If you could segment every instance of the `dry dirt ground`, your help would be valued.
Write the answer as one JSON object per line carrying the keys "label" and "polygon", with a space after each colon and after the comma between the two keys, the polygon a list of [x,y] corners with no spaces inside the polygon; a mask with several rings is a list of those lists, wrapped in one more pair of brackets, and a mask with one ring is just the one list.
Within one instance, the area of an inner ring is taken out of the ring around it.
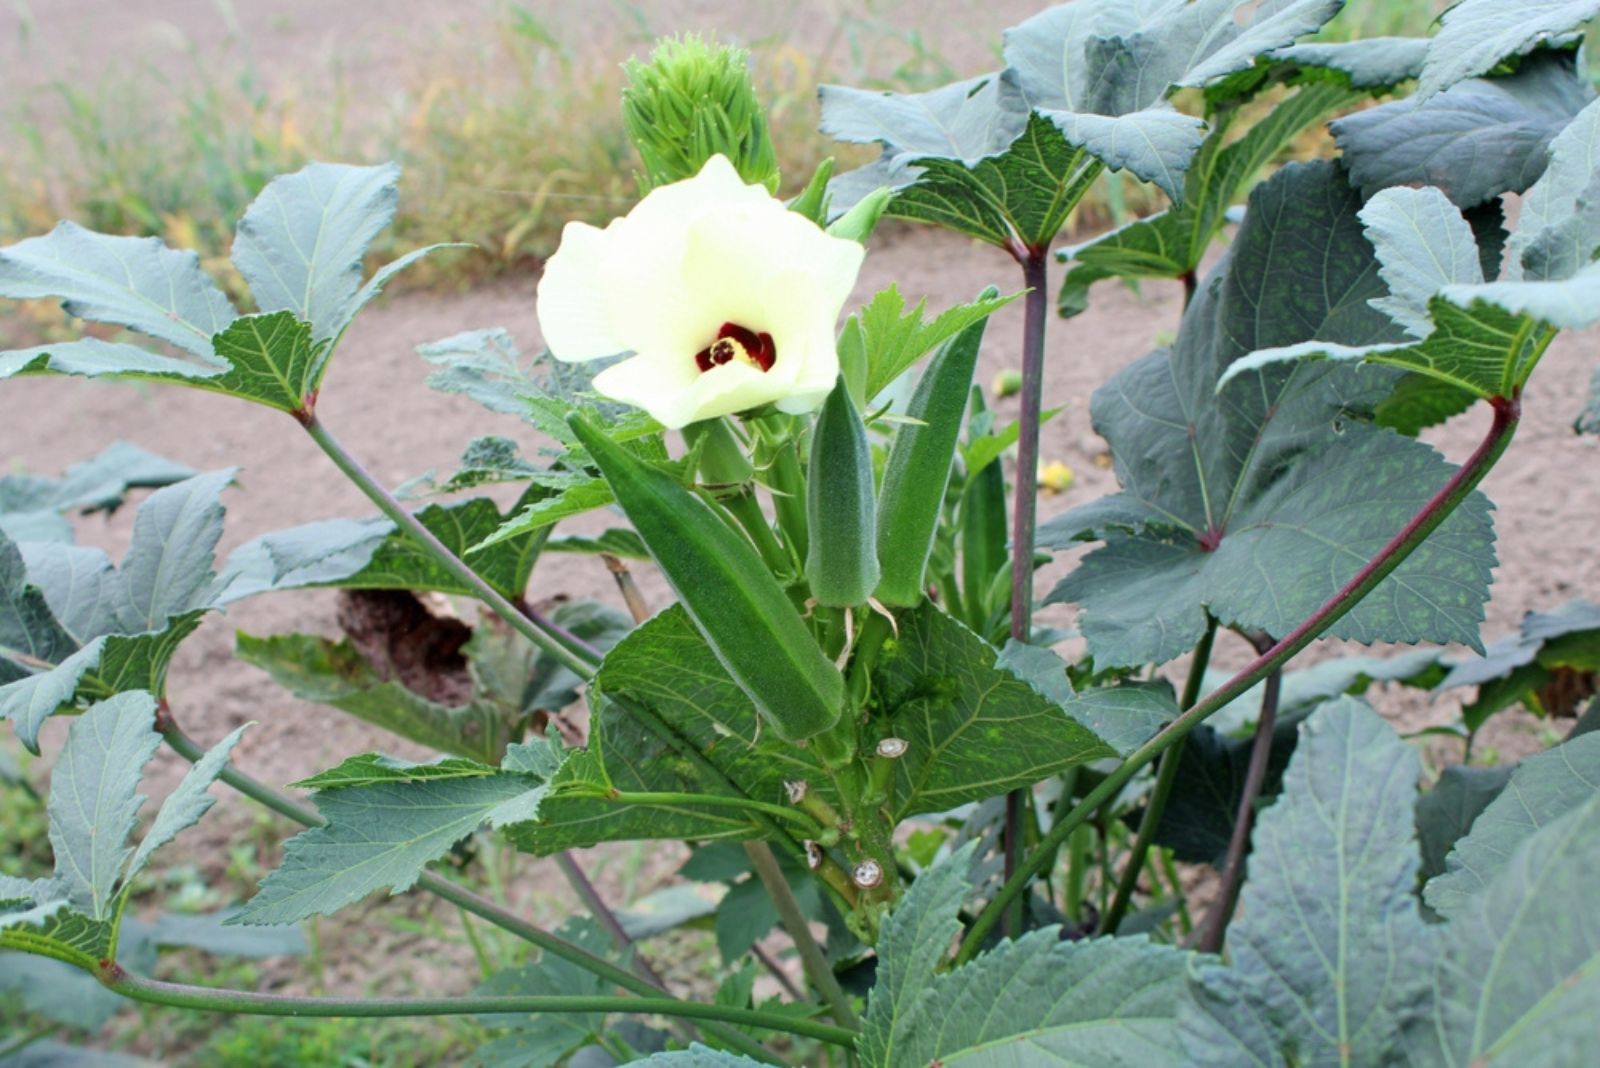
{"label": "dry dirt ground", "polygon": [[[120,438],[201,469],[238,467],[238,484],[225,495],[228,514],[222,551],[263,532],[326,517],[367,514],[371,509],[288,418],[246,404],[177,388],[29,378],[0,384],[0,468],[53,475]],[[430,469],[448,471],[469,438],[489,432],[518,437],[529,452],[538,444],[522,424],[424,386],[427,369],[413,347],[470,328],[504,326],[531,352],[539,346],[531,277],[464,296],[402,295],[368,311],[343,343],[324,387],[320,410],[328,426],[390,486]],[[1491,639],[1513,627],[1524,612],[1554,606],[1578,594],[1600,600],[1600,564],[1592,534],[1600,509],[1600,439],[1576,437],[1570,430],[1600,337],[1564,336],[1551,350],[1526,401],[1526,425],[1484,488],[1497,503],[1500,567],[1484,634]],[[334,631],[333,595],[316,592],[265,597],[210,618],[181,651],[171,673],[171,702],[190,733],[210,742],[243,721],[257,721],[236,754],[240,765],[272,783],[288,783],[369,748],[405,751],[388,736],[333,711],[293,700],[257,671],[230,658],[234,632]],[[1108,376],[1176,331],[1182,298],[1177,285],[1148,283],[1140,296],[1113,285],[1101,286],[1087,315],[1050,326],[1045,404],[1065,409],[1044,431],[1044,457],[1064,461],[1078,473],[1070,492],[1041,501],[1045,515],[1115,489],[1087,415],[1088,396]],[[382,78],[393,46],[489,17],[492,5],[287,3],[237,6],[269,70],[288,73],[333,54]],[[31,61],[21,72],[0,52],[9,89],[49,68],[91,64],[108,49],[160,47],[154,14],[196,39],[218,31],[212,0],[127,3],[56,0],[36,6]],[[990,282],[1008,291],[1021,285],[1015,265],[989,248],[938,233],[891,230],[873,247],[856,293],[860,300],[894,280],[910,298],[926,295],[935,309],[969,298]],[[548,559],[534,574],[532,595],[615,598],[614,588],[598,559]],[[1021,329],[1021,302],[996,314],[986,340],[979,380],[1016,365]],[[528,862],[517,897],[546,919],[567,907],[553,870]],[[948,20],[961,12],[985,46],[1028,6],[951,4],[934,5]],[[1456,706],[1402,695],[1378,695],[1379,706],[1410,728],[1453,720]],[[248,819],[239,801],[228,797],[190,843],[198,859]],[[677,3],[651,14],[656,27],[713,26],[732,4]],[[131,527],[131,508],[112,517],[85,521],[79,538],[121,554]],[[1475,413],[1431,436],[1448,456],[1460,459],[1476,444],[1483,422]],[[780,30],[818,5],[756,3],[748,8]],[[1510,753],[1527,749],[1533,726],[1513,717],[1488,740]],[[641,582],[655,604],[665,603],[664,584],[647,572]],[[171,785],[178,769],[165,762],[153,787],[158,795]],[[357,981],[348,968],[335,962],[328,985]],[[964,60],[973,71],[986,60],[981,49]],[[621,868],[621,854],[612,850],[600,863]],[[57,748],[62,724],[55,724],[45,747]],[[1058,562],[1040,588],[1063,570]]]}

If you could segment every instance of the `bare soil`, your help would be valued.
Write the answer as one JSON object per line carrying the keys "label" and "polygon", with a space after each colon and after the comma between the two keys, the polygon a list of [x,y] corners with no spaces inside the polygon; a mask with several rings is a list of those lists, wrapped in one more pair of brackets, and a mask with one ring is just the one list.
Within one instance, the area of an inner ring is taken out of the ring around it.
{"label": "bare soil", "polygon": [[[201,469],[238,467],[221,551],[267,531],[327,517],[368,514],[372,509],[288,418],[250,405],[178,388],[29,378],[0,384],[0,462],[6,469],[53,474],[121,438]],[[429,469],[448,473],[466,441],[485,432],[511,435],[531,453],[539,443],[524,425],[423,385],[428,369],[413,347],[469,328],[505,326],[529,352],[539,348],[531,277],[462,296],[408,294],[368,310],[344,342],[324,387],[319,409],[327,425],[391,487]],[[1512,629],[1523,614],[1581,595],[1600,600],[1600,563],[1592,533],[1600,508],[1600,440],[1570,431],[1600,338],[1591,334],[1560,338],[1534,381],[1519,438],[1484,488],[1497,503],[1500,567],[1484,633],[1490,639]],[[405,744],[327,708],[300,703],[231,656],[234,633],[337,632],[335,594],[314,592],[260,598],[209,619],[180,652],[171,672],[171,700],[181,722],[199,739],[212,742],[243,721],[257,722],[236,754],[240,765],[271,783],[289,783],[369,748],[408,753]],[[1069,492],[1040,501],[1045,516],[1116,488],[1087,415],[1089,394],[1113,372],[1173,336],[1182,299],[1178,285],[1155,283],[1138,295],[1114,285],[1102,285],[1086,315],[1050,326],[1045,404],[1065,409],[1044,431],[1043,457],[1071,465],[1078,477]],[[379,84],[432,36],[484,27],[498,5],[285,3],[237,5],[238,16],[271,78],[304,78],[337,59],[347,74]],[[31,87],[61,73],[88,71],[115,54],[169,49],[172,29],[201,44],[228,34],[212,0],[145,0],[112,4],[91,0],[56,0],[35,6],[36,29],[24,47],[0,31],[0,67],[9,89]],[[861,300],[891,281],[937,308],[970,298],[988,283],[1015,290],[1021,276],[1009,259],[982,245],[928,231],[890,230],[869,256],[856,294]],[[753,32],[780,33],[801,26],[826,4],[684,2],[645,6],[653,29],[727,28],[730,6]],[[1035,5],[946,3],[918,7],[967,72],[980,70],[999,31]],[[562,557],[540,563],[530,595],[616,598],[611,579],[598,559]],[[1020,302],[995,315],[985,343],[979,381],[1016,364],[1022,326]],[[552,868],[527,862],[512,896],[547,918],[571,907]],[[196,858],[225,857],[224,844],[249,821],[241,802],[229,797],[188,842]],[[1407,694],[1376,697],[1381,709],[1406,729],[1453,721],[1458,705]],[[121,555],[132,525],[132,509],[82,523],[80,539]],[[1473,448],[1484,426],[1476,412],[1429,436],[1446,455],[1460,460]],[[1531,749],[1537,732],[1530,720],[1510,715],[1497,720],[1487,741],[1511,755]],[[623,847],[593,857],[613,888],[640,853]],[[583,4],[538,5],[553,26],[586,25],[572,16]],[[342,954],[326,981],[331,988],[358,981],[353,960]],[[645,567],[640,582],[655,605],[666,602],[665,584]],[[669,870],[674,851],[650,849],[646,872]],[[179,768],[166,760],[152,788],[158,795],[174,784]],[[609,7],[596,34],[622,34]],[[1061,560],[1041,578],[1041,592],[1068,567]],[[47,730],[46,750],[58,748],[64,723]],[[1220,655],[1243,660],[1242,643]],[[602,526],[610,517],[589,517],[581,526]],[[1307,658],[1331,655],[1334,647],[1318,647]]]}

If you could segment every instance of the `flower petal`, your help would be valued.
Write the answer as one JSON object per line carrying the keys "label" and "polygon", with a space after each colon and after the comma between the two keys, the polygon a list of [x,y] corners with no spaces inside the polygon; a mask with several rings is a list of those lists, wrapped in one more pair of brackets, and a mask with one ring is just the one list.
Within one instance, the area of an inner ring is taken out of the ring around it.
{"label": "flower petal", "polygon": [[558,250],[546,263],[537,289],[536,312],[546,346],[554,357],[567,362],[594,359],[626,351],[612,327],[611,302],[603,268],[609,244],[606,233],[588,224],[573,222],[565,225]]}

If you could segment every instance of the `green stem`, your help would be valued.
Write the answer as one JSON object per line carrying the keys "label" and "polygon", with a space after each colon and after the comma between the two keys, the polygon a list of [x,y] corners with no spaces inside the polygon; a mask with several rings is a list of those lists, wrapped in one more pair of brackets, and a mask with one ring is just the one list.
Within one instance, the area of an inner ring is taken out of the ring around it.
{"label": "green stem", "polygon": [[686,805],[743,809],[795,823],[806,838],[815,840],[821,833],[821,827],[804,811],[759,801],[747,797],[669,792],[640,792],[613,791],[591,795],[594,799],[622,804],[657,805]]}
{"label": "green stem", "polygon": [[446,546],[372,476],[327,430],[314,413],[306,415],[302,424],[309,435],[342,472],[390,519],[446,570],[461,581],[510,626],[583,680],[593,679],[596,664],[568,644],[568,636],[551,633],[538,619],[527,614],[491,586]]}
{"label": "green stem", "polygon": [[[1181,739],[1161,757],[1156,779],[1112,903],[1101,924],[1100,934],[1115,934],[1129,906],[1148,851],[1160,824],[1175,781],[1185,742]],[[1192,707],[1198,698],[1208,666],[1217,628],[1217,621],[1208,617],[1207,629],[1195,649],[1180,704],[1180,711]]]}
{"label": "green stem", "polygon": [[1126,759],[1059,822],[1028,859],[1007,880],[967,932],[954,963],[963,965],[978,953],[988,933],[1022,892],[1047,856],[1108,799],[1116,794],[1138,771],[1189,734],[1190,730],[1286,663],[1358,604],[1374,587],[1397,568],[1471,493],[1511,443],[1520,417],[1520,403],[1515,399],[1496,399],[1492,427],[1469,459],[1359,572],[1312,615],[1224,684],[1169,724]]}
{"label": "green stem", "polygon": [[820,1022],[754,1009],[688,1002],[663,997],[641,998],[622,996],[479,996],[391,998],[320,998],[201,987],[158,981],[128,973],[113,963],[98,973],[104,987],[134,1001],[195,1010],[247,1015],[323,1018],[367,1018],[536,1013],[610,1013],[670,1015],[787,1032],[848,1048],[854,1045],[856,1032]]}
{"label": "green stem", "polygon": [[746,488],[720,501],[723,505],[749,536],[767,567],[777,576],[793,573],[794,567],[783,547],[778,541],[753,492]]}
{"label": "green stem", "polygon": [[[541,949],[641,997],[652,997],[665,993],[659,979],[653,983],[515,916],[500,906],[431,871],[424,871],[415,885]],[[219,778],[242,795],[307,828],[322,826],[327,822],[318,813],[226,763]],[[199,761],[205,753],[167,715],[160,731],[169,746],[191,764]],[[707,1027],[722,1040],[759,1059],[771,1061],[773,1056],[746,1035],[719,1027]],[[641,959],[636,952],[633,958],[637,966]]]}
{"label": "green stem", "polygon": [[54,1034],[62,1029],[62,1025],[53,1024],[20,1034],[14,1038],[0,1043],[0,1062],[20,1053],[36,1043],[49,1038]]}
{"label": "green stem", "polygon": [[780,920],[796,946],[808,977],[827,1003],[836,1022],[852,1031],[860,1030],[860,1022],[824,955],[811,933],[808,922],[771,849],[764,841],[749,841],[744,844],[757,876],[765,888],[779,915]]}
{"label": "green stem", "polygon": [[[616,703],[626,711],[630,720],[646,729],[672,750],[696,766],[710,781],[721,785],[732,798],[748,799],[748,795],[702,752],[683,738],[646,706],[611,694],[607,699]],[[848,877],[831,857],[824,856],[817,873],[823,884],[833,892],[836,906],[843,912],[853,912],[858,897]],[[784,827],[762,812],[753,810],[752,816],[768,837],[775,839],[796,859],[806,861],[806,850]]]}

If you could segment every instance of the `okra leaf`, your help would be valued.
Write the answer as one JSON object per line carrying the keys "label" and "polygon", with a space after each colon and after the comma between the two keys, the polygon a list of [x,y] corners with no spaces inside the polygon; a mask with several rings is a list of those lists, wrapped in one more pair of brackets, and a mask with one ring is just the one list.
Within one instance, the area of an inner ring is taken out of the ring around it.
{"label": "okra leaf", "polygon": [[1416,93],[1421,101],[1465,79],[1487,73],[1506,60],[1523,56],[1550,40],[1573,32],[1600,13],[1600,0],[1525,0],[1511,5],[1494,0],[1461,0],[1444,13],[1440,32],[1432,39]]}
{"label": "okra leaf", "polygon": [[[321,521],[263,535],[239,547],[229,557],[219,581],[228,603],[264,592],[313,587],[426,590],[473,597],[476,592],[387,519],[375,517],[362,520],[340,519]],[[456,503],[427,505],[415,513],[422,524],[502,595],[512,599],[522,596],[548,531],[540,530],[493,539],[509,516],[531,498],[543,498],[543,490],[533,489],[505,514],[487,497]]]}
{"label": "okra leaf", "polygon": [[1372,90],[1390,89],[1420,75],[1431,42],[1427,38],[1373,37],[1341,42],[1312,42],[1293,45],[1270,52],[1267,59],[1276,64],[1289,64],[1299,69],[1301,80],[1325,80],[1353,89]]}
{"label": "okra leaf", "polygon": [[195,825],[210,809],[215,801],[207,792],[221,774],[246,727],[241,726],[208,751],[191,767],[172,794],[165,799],[153,823],[142,839],[127,868],[123,883],[130,883],[149,862],[154,853],[172,841],[185,830]]}
{"label": "okra leaf", "polygon": [[59,298],[66,313],[90,321],[128,328],[183,351],[203,364],[217,365],[212,340],[239,316],[217,285],[203,272],[195,252],[169,249],[157,239],[102,235],[64,221],[49,233],[0,249],[0,296],[21,300]]}
{"label": "okra leaf", "polygon": [[[72,541],[72,528],[61,516],[68,511],[113,511],[123,504],[129,491],[136,488],[158,488],[197,475],[194,470],[119,440],[89,460],[72,465],[60,478],[18,474],[0,476],[0,528],[15,541],[42,540]],[[28,537],[29,530],[39,533],[40,537]]]}
{"label": "okra leaf", "polygon": [[[1283,635],[1314,611],[1381,548],[1453,471],[1431,448],[1374,425],[1370,415],[1395,380],[1393,370],[1320,365],[1251,370],[1251,388],[1231,388],[1220,406],[1214,398],[1219,377],[1239,375],[1250,351],[1297,337],[1384,339],[1398,330],[1367,303],[1385,292],[1357,216],[1361,201],[1334,164],[1289,165],[1255,191],[1244,224],[1223,266],[1200,289],[1172,350],[1153,353],[1120,372],[1094,395],[1090,416],[1110,443],[1122,494],[1058,516],[1041,527],[1039,545],[1060,548],[1086,538],[1105,541],[1048,598],[1079,603],[1083,633],[1099,668],[1165,661],[1192,647],[1205,628],[1205,610],[1228,624]],[[1475,645],[1493,559],[1488,502],[1475,495],[1331,633],[1363,641],[1461,641]]]}
{"label": "okra leaf", "polygon": [[319,342],[335,340],[354,315],[356,296],[361,286],[365,255],[371,242],[392,220],[398,201],[399,166],[391,163],[372,167],[312,163],[298,171],[271,180],[241,217],[231,256],[262,312],[287,311],[310,325],[312,338]]}
{"label": "okra leaf", "polygon": [[1059,928],[1047,927],[1002,944],[960,969],[937,975],[937,966],[959,926],[956,916],[967,894],[972,845],[923,873],[885,924],[880,938],[877,982],[870,995],[858,1051],[869,1068],[898,1068],[937,1063],[1056,1063],[1072,1065],[1135,1066],[1176,1063],[1180,1052],[1173,1008],[1183,979],[1185,954],[1134,937],[1080,942],[1061,942]]}
{"label": "okra leaf", "polygon": [[878,293],[855,314],[862,334],[867,371],[864,395],[869,402],[919,359],[972,324],[982,320],[1015,299],[1016,294],[1001,297],[983,298],[947,309],[925,322],[926,298],[908,310],[897,285],[891,285]]}
{"label": "okra leaf", "polygon": [[1420,873],[1423,880],[1431,880],[1446,871],[1447,858],[1457,843],[1469,833],[1479,815],[1502,793],[1513,772],[1513,767],[1475,767],[1467,765],[1452,765],[1443,770],[1436,785],[1418,800],[1415,813],[1417,834],[1422,862]]}
{"label": "okra leaf", "polygon": [[491,764],[498,761],[522,717],[520,709],[507,709],[486,701],[473,700],[462,706],[442,705],[406,688],[400,681],[383,678],[351,643],[297,633],[263,638],[240,633],[237,640],[237,654],[242,661],[267,671],[275,682],[303,700],[329,705],[424,746]]}
{"label": "okra leaf", "polygon": [[1445,859],[1445,871],[1428,882],[1423,895],[1429,906],[1451,921],[1473,908],[1471,901],[1499,876],[1517,847],[1554,820],[1579,808],[1600,793],[1600,736],[1590,733],[1523,760],[1511,774],[1510,781],[1471,824],[1471,831],[1458,841]]}
{"label": "okra leaf", "polygon": [[1214,1065],[1246,1063],[1243,1044],[1257,1063],[1392,1064],[1402,1028],[1423,1011],[1427,997],[1428,935],[1413,892],[1418,862],[1411,822],[1419,764],[1416,753],[1361,701],[1340,697],[1307,719],[1278,802],[1259,815],[1238,917],[1227,930],[1228,966],[1203,961],[1193,968],[1180,1011],[1189,1064]]}
{"label": "okra leaf", "polygon": [[1330,0],[1284,0],[1255,7],[1245,19],[1237,17],[1246,5],[1233,2],[1128,4],[1107,0],[1091,0],[1052,8],[1005,32],[1005,56],[1030,104],[1057,125],[1070,144],[1082,146],[1113,169],[1125,169],[1160,186],[1175,202],[1182,198],[1183,177],[1205,134],[1205,123],[1173,110],[1165,101],[1175,89],[1202,87],[1252,66],[1257,56],[1288,45],[1325,24],[1342,6]]}
{"label": "okra leaf", "polygon": [[1468,208],[1508,192],[1524,192],[1545,171],[1550,143],[1595,96],[1587,78],[1577,70],[1575,55],[1569,51],[1540,51],[1527,58],[1516,72],[1501,77],[1468,80],[1422,102],[1414,97],[1386,103],[1336,120],[1331,127],[1355,183],[1368,196],[1394,185],[1431,185],[1440,188],[1456,206]]}
{"label": "okra leaf", "polygon": [[[838,802],[830,778],[809,748],[796,747],[763,730],[748,696],[732,679],[681,606],[663,610],[618,643],[607,655],[595,682],[600,698],[588,750],[571,750],[555,782],[599,782],[623,792],[698,794],[728,794],[724,778],[749,798],[771,804],[786,804],[785,781],[803,781],[831,803]],[[666,804],[635,805],[564,795],[558,790],[544,800],[539,820],[507,828],[507,836],[522,849],[542,855],[606,841],[636,839],[742,840],[763,837],[766,832],[745,811],[720,805]],[[681,754],[672,741],[702,754],[717,774],[709,774]],[[641,712],[662,726],[666,739],[639,717]]]}
{"label": "okra leaf", "polygon": [[[1038,782],[1065,768],[1118,754],[1080,721],[1079,717],[1146,719],[1153,704],[1164,704],[1151,692],[1134,688],[1087,691],[1058,704],[998,663],[994,648],[936,606],[925,605],[899,613],[897,639],[881,655],[874,674],[875,726],[910,743],[896,763],[896,818],[944,810]],[[1168,719],[1177,712],[1165,701]]]}
{"label": "okra leaf", "polygon": [[[1579,803],[1535,829],[1528,825],[1483,886],[1451,906],[1450,918],[1433,953],[1430,1009],[1408,1029],[1406,1047],[1412,1063],[1495,1064],[1557,1067],[1585,1062],[1593,1048],[1592,1020],[1600,1007],[1600,926],[1592,910],[1572,907],[1600,877],[1600,797],[1591,786]],[[1478,821],[1488,818],[1495,804]]]}
{"label": "okra leaf", "polygon": [[328,915],[381,888],[398,894],[411,887],[429,864],[486,824],[496,827],[536,818],[548,785],[537,776],[505,772],[477,777],[418,778],[322,789],[313,798],[327,824],[298,834],[287,843],[283,864],[265,877],[257,893],[231,922],[248,925],[289,924],[316,914]]}
{"label": "okra leaf", "polygon": [[[33,615],[18,615],[34,642],[54,640],[46,655],[13,656],[0,677],[0,718],[11,719],[21,741],[34,750],[40,724],[64,705],[103,698],[131,689],[162,693],[168,664],[179,643],[196,629],[203,614],[218,606],[218,589],[212,570],[212,554],[223,524],[220,494],[233,478],[232,470],[199,475],[157,490],[138,509],[130,547],[119,569],[100,551],[57,542],[29,543],[22,551],[27,577],[22,590],[24,607],[38,603],[25,595],[29,586],[38,589],[56,622],[52,629]],[[0,549],[0,569],[7,556]]]}
{"label": "okra leaf", "polygon": [[119,894],[133,849],[129,842],[144,798],[137,792],[144,767],[161,742],[154,730],[155,703],[148,693],[129,692],[98,703],[71,725],[67,742],[52,773],[49,805],[50,839],[56,858],[56,880],[74,908],[96,922],[115,921]]}
{"label": "okra leaf", "polygon": [[634,1068],[759,1068],[761,1063],[746,1056],[712,1048],[692,1042],[688,1049],[656,1053],[634,1063]]}
{"label": "okra leaf", "polygon": [[1087,308],[1089,286],[1106,278],[1153,277],[1176,278],[1196,269],[1225,221],[1227,210],[1262,169],[1311,124],[1324,115],[1360,97],[1334,84],[1306,85],[1278,105],[1242,137],[1226,144],[1224,131],[1211,132],[1193,160],[1182,198],[1165,212],[1127,224],[1093,240],[1058,252],[1061,261],[1076,263],[1065,277],[1058,303],[1063,314],[1077,314]]}

